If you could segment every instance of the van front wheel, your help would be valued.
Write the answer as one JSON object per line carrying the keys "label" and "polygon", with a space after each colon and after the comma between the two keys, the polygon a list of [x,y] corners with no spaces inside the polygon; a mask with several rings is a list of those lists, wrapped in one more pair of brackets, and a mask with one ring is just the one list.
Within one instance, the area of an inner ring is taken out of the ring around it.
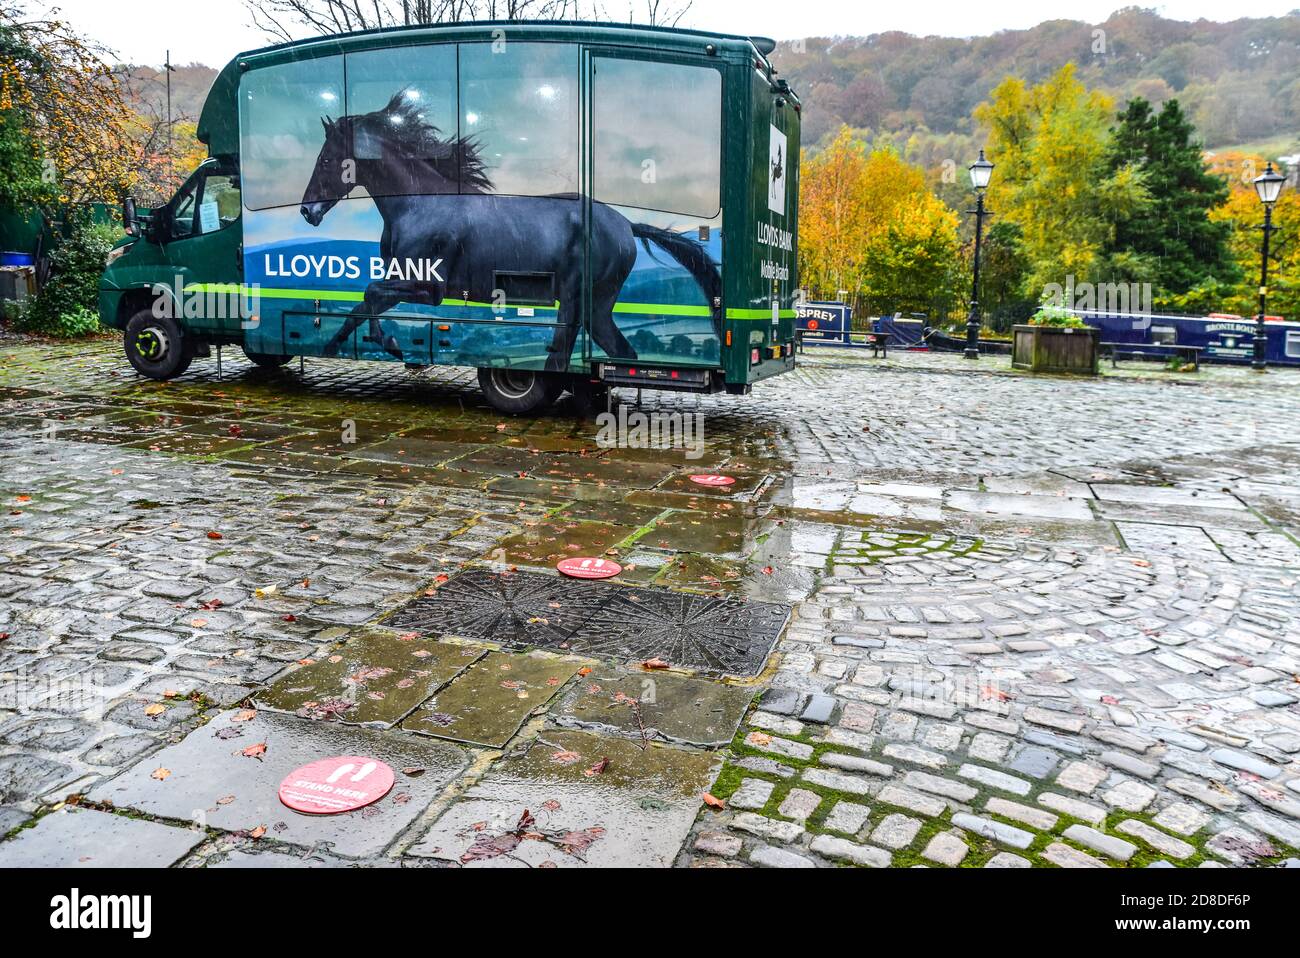
{"label": "van front wheel", "polygon": [[127,323],[124,338],[124,346],[129,363],[142,375],[157,380],[168,380],[181,375],[187,370],[193,359],[192,344],[176,321],[169,317],[156,317],[150,307],[136,313]]}
{"label": "van front wheel", "polygon": [[479,385],[488,401],[498,411],[516,415],[533,413],[553,403],[563,388],[563,382],[555,375],[529,370],[502,368],[479,368],[478,373]]}

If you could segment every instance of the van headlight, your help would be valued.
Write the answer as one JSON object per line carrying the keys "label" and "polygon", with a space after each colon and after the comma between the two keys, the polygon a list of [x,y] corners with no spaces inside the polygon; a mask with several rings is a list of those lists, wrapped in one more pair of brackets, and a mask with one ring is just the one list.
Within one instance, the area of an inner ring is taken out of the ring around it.
{"label": "van headlight", "polygon": [[126,253],[133,247],[134,243],[128,243],[110,250],[106,258],[106,267],[112,264]]}

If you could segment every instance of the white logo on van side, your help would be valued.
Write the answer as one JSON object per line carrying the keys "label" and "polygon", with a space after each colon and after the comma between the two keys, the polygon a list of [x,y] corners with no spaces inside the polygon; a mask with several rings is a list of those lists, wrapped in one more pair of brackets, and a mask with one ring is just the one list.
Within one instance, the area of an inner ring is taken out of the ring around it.
{"label": "white logo on van side", "polygon": [[90,895],[82,896],[74,886],[69,895],[58,895],[51,899],[50,926],[55,929],[131,929],[134,939],[148,938],[151,933],[151,895]]}
{"label": "white logo on van side", "polygon": [[785,214],[786,188],[786,171],[788,164],[786,135],[774,126],[770,124],[769,153],[769,163],[768,206],[771,211],[780,215]]}

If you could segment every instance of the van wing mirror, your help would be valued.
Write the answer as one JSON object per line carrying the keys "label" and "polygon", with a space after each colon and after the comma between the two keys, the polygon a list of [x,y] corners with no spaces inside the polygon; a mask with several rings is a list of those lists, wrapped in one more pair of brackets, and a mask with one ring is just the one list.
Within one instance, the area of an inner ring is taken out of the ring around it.
{"label": "van wing mirror", "polygon": [[139,226],[135,201],[132,196],[126,196],[123,201],[123,224],[125,232],[129,235],[134,236],[139,235]]}

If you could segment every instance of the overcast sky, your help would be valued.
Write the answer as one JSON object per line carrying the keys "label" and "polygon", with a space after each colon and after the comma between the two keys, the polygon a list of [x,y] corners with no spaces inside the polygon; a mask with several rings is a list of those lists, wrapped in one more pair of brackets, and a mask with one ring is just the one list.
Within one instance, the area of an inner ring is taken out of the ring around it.
{"label": "overcast sky", "polygon": [[[1029,27],[1048,19],[1074,19],[1094,23],[1105,20],[1112,11],[1125,5],[1125,0],[1000,0],[978,3],[967,0],[927,0],[923,2],[878,4],[847,0],[697,0],[681,25],[724,32],[770,36],[780,39],[820,35],[865,35],[894,29],[922,35],[970,36]],[[52,4],[37,0],[28,0],[29,11],[57,6],[80,31],[108,45],[124,61],[159,64],[170,47],[173,63],[201,62],[218,68],[240,51],[266,45],[265,36],[249,25],[249,17],[242,0],[63,0]],[[1242,16],[1282,15],[1300,6],[1300,0],[1256,0],[1242,7],[1219,0],[1172,0],[1149,4],[1165,16],[1185,20],[1204,18],[1223,21]],[[606,0],[607,8],[614,11],[629,0]]]}

